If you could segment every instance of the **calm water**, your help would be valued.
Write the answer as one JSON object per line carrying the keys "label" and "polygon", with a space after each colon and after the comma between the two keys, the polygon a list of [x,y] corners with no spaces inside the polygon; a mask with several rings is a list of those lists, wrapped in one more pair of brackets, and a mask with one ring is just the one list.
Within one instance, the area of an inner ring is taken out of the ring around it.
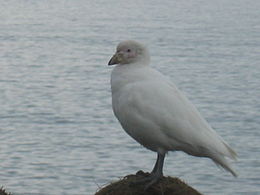
{"label": "calm water", "polygon": [[165,164],[164,175],[177,176],[205,194],[219,195],[248,194],[253,195],[260,194],[260,133],[259,129],[260,97],[260,0],[249,0],[191,1],[142,1],[135,0],[123,3],[119,1],[47,0],[43,1],[27,0],[0,1],[0,177],[0,185],[17,195],[26,194],[57,195],[73,194],[78,195],[91,195],[101,186],[127,174],[134,173],[139,170],[150,171],[156,158],[156,154],[141,147],[122,130],[111,110],[110,79],[111,68],[106,65],[119,41],[127,39],[135,39],[147,44],[151,51],[153,66],[171,78],[187,95],[216,130],[239,153],[239,161],[232,165],[239,173],[239,178],[233,178],[230,174],[219,169],[210,160],[192,157],[182,153],[168,153]]}

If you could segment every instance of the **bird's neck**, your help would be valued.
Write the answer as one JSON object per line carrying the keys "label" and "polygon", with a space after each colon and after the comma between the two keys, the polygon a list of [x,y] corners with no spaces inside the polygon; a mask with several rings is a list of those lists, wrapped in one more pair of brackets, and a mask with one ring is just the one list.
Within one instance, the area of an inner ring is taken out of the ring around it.
{"label": "bird's neck", "polygon": [[112,93],[117,91],[129,84],[134,84],[132,83],[138,82],[144,79],[145,79],[146,76],[144,72],[146,72],[145,70],[150,68],[148,64],[141,64],[138,62],[139,63],[134,63],[122,65],[118,65],[113,69],[111,77],[111,81]]}

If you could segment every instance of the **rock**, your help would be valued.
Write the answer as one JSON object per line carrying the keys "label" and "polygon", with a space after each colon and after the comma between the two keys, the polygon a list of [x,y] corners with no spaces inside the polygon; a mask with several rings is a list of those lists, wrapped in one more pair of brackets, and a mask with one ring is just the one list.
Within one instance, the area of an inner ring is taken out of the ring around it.
{"label": "rock", "polygon": [[11,195],[11,193],[7,193],[5,189],[4,190],[2,186],[0,189],[0,195]]}
{"label": "rock", "polygon": [[124,177],[124,178],[118,181],[112,183],[100,189],[95,195],[202,195],[202,194],[186,184],[184,182],[177,178],[167,177],[163,177],[159,182],[152,186],[146,191],[144,191],[144,186],[145,188],[146,183],[142,184],[134,184],[133,182],[135,181],[149,176],[149,173],[144,173],[143,171],[139,171],[134,175],[128,175]]}

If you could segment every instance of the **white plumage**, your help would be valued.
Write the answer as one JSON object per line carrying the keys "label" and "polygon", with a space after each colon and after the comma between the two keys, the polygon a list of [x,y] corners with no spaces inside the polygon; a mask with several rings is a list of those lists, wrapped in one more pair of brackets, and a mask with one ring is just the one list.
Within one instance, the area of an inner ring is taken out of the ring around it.
{"label": "white plumage", "polygon": [[[216,164],[221,166],[236,176],[235,172],[228,163],[225,156],[235,160],[236,154],[231,148],[210,126],[203,118],[193,105],[177,87],[160,73],[149,66],[149,54],[147,49],[140,43],[133,41],[123,41],[118,45],[116,54],[110,60],[109,65],[118,64],[113,70],[111,76],[112,102],[114,114],[118,119],[125,131],[138,142],[147,148],[158,153],[158,159],[161,155],[161,164],[159,158],[151,175],[157,175],[151,178],[152,182],[149,186],[156,182],[162,175],[162,170],[164,155],[169,151],[183,151],[193,156],[206,157],[211,158]],[[159,169],[158,166],[161,166],[161,173]]]}

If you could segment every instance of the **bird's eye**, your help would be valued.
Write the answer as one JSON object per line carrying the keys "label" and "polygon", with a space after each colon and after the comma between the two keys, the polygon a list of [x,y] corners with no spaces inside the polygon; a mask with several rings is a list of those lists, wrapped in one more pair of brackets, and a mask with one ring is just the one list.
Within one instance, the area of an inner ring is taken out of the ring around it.
{"label": "bird's eye", "polygon": [[131,52],[131,49],[127,49],[127,52]]}

